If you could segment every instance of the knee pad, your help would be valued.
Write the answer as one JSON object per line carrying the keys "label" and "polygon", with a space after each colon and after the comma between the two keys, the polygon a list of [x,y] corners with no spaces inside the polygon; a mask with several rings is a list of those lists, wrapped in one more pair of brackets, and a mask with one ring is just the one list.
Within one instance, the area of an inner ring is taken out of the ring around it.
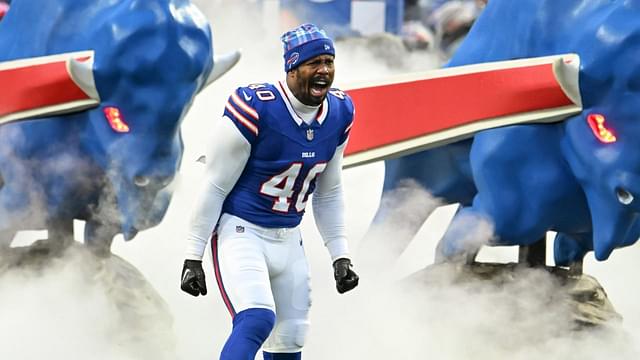
{"label": "knee pad", "polygon": [[275,324],[275,314],[272,310],[259,308],[251,308],[237,313],[233,320],[233,332],[241,332],[248,338],[261,344],[268,338]]}
{"label": "knee pad", "polygon": [[301,351],[305,343],[309,325],[309,321],[306,319],[291,319],[287,320],[279,321],[278,322],[264,345],[264,350],[273,353],[292,353]]}

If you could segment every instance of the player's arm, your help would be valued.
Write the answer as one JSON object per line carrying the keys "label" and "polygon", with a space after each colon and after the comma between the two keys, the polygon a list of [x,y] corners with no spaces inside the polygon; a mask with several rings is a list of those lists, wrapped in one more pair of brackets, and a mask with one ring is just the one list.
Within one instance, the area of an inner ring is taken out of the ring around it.
{"label": "player's arm", "polygon": [[195,296],[206,295],[206,285],[201,263],[205,249],[220,215],[225,198],[233,188],[241,174],[249,158],[251,147],[249,142],[229,118],[225,115],[214,128],[214,137],[208,150],[206,160],[207,165],[199,197],[196,201],[189,228],[185,253],[185,262],[183,268],[181,289]]}
{"label": "player's arm", "polygon": [[316,187],[312,199],[312,204],[315,221],[318,229],[330,254],[332,261],[342,258],[349,258],[349,254],[344,217],[344,199],[342,181],[342,171],[341,166],[344,149],[344,145],[337,148],[334,155],[323,172],[318,177],[316,181]]}
{"label": "player's arm", "polygon": [[208,241],[219,218],[224,200],[235,185],[248,161],[251,150],[251,145],[257,138],[259,130],[257,121],[259,116],[251,100],[256,96],[249,88],[241,87],[233,92],[226,103],[223,118],[214,126],[214,137],[207,152],[207,167],[203,183],[202,195],[198,200],[191,220],[186,251],[186,259],[200,261],[202,257]]}
{"label": "player's arm", "polygon": [[197,200],[191,220],[187,240],[187,246],[185,254],[186,259],[198,260],[202,259],[207,243],[219,218],[224,200],[239,178],[248,160],[251,149],[251,145],[239,132],[230,120],[224,117],[216,126],[214,138],[207,152],[206,169],[203,181],[201,195]]}
{"label": "player's arm", "polygon": [[338,292],[343,293],[356,287],[359,280],[358,276],[352,269],[347,240],[344,216],[344,199],[342,181],[342,161],[346,140],[336,150],[333,157],[328,163],[323,173],[318,176],[314,193],[312,200],[312,204],[316,225],[320,233],[333,261],[334,275]]}

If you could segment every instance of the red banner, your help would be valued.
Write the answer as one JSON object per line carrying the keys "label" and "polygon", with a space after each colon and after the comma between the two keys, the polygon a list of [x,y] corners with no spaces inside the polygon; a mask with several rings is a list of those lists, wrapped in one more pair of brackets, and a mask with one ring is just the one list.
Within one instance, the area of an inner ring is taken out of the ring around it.
{"label": "red banner", "polygon": [[543,122],[558,121],[581,110],[578,85],[579,60],[576,55],[560,56],[481,64],[437,70],[419,75],[411,75],[374,85],[347,90],[356,107],[356,117],[345,154],[345,167],[352,166],[418,151],[462,139],[484,129],[527,122]]}
{"label": "red banner", "polygon": [[83,77],[90,79],[79,79],[77,73],[75,77],[70,64],[73,59],[76,63],[85,62],[90,74],[93,61],[93,52],[82,52],[11,61],[0,63],[0,85],[2,89],[2,96],[0,96],[0,124],[26,118],[81,110],[89,106],[97,105],[99,101],[93,80],[92,74]]}

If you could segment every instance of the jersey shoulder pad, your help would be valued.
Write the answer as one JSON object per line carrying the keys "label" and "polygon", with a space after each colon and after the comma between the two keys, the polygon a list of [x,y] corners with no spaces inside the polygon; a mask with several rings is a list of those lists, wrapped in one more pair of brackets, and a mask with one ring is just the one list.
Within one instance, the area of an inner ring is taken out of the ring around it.
{"label": "jersey shoulder pad", "polygon": [[272,84],[266,83],[254,83],[238,89],[238,91],[242,91],[246,101],[252,101],[254,105],[259,106],[259,102],[266,102],[274,100],[277,98],[278,94],[276,87]]}
{"label": "jersey shoulder pad", "polygon": [[273,100],[277,99],[278,94],[276,89],[273,85],[266,83],[256,83],[245,86],[239,87],[231,94],[230,101],[232,104],[249,112],[256,112],[259,114],[265,104]]}
{"label": "jersey shoulder pad", "polygon": [[341,90],[336,88],[331,88],[328,93],[328,98],[330,102],[330,106],[338,110],[333,112],[334,116],[337,116],[341,125],[338,129],[339,129],[338,145],[343,145],[349,136],[355,113],[354,105],[350,96]]}
{"label": "jersey shoulder pad", "polygon": [[351,101],[351,100],[348,94],[341,90],[337,88],[330,88],[328,92],[328,94],[334,97],[339,100],[346,101]]}
{"label": "jersey shoulder pad", "polygon": [[331,88],[328,93],[331,100],[333,100],[332,102],[348,113],[354,114],[354,105],[350,96],[345,92],[337,88]]}
{"label": "jersey shoulder pad", "polygon": [[247,140],[251,143],[256,139],[259,134],[261,125],[260,119],[264,105],[264,101],[275,99],[275,92],[266,84],[250,84],[252,85],[238,87],[231,94],[225,106],[224,115],[231,119]]}

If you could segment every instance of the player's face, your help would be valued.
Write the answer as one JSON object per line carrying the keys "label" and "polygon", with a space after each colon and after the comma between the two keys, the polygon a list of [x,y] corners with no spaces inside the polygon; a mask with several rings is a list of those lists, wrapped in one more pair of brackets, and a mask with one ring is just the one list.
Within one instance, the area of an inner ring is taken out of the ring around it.
{"label": "player's face", "polygon": [[325,98],[334,78],[335,69],[334,66],[334,57],[331,55],[320,55],[305,62],[288,74],[291,80],[288,84],[296,98],[305,104],[313,106],[320,105]]}

